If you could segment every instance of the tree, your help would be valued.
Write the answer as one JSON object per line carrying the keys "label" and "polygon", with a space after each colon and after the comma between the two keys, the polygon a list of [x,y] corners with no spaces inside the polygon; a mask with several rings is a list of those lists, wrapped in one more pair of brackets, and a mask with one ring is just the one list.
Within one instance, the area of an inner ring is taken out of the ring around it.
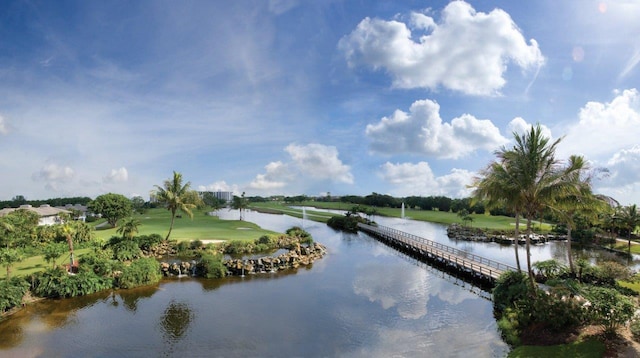
{"label": "tree", "polygon": [[592,221],[596,220],[598,215],[609,208],[609,204],[613,199],[600,195],[596,195],[592,193],[591,182],[594,173],[588,173],[589,167],[582,156],[571,156],[567,168],[575,168],[572,172],[573,178],[566,178],[574,184],[577,190],[569,191],[562,195],[558,196],[550,207],[554,212],[558,214],[560,221],[565,223],[567,227],[567,255],[570,271],[575,274],[575,267],[573,262],[572,247],[572,232],[576,227],[576,217],[579,216]]}
{"label": "tree", "polygon": [[245,193],[244,191],[240,197],[234,195],[231,207],[234,209],[239,210],[240,220],[242,221],[244,218],[243,213],[248,207],[248,201],[245,197]]}
{"label": "tree", "polygon": [[172,178],[165,181],[162,187],[157,185],[154,193],[159,203],[161,203],[165,208],[171,212],[171,221],[169,231],[166,237],[166,241],[169,239],[174,223],[176,212],[179,210],[192,218],[193,214],[191,210],[195,208],[197,203],[191,202],[199,196],[190,194],[190,182],[183,184],[182,175],[174,170]]}
{"label": "tree", "polygon": [[134,196],[131,200],[133,210],[137,213],[142,214],[146,213],[146,208],[145,204],[146,204],[145,200],[140,196]]}
{"label": "tree", "polygon": [[577,179],[584,166],[584,162],[571,160],[567,166],[562,166],[560,161],[555,156],[556,149],[562,138],[551,142],[549,138],[543,135],[541,126],[538,124],[522,135],[514,132],[515,145],[510,149],[503,148],[500,152],[499,156],[509,175],[510,182],[509,189],[514,191],[518,205],[522,210],[527,220],[527,234],[525,240],[527,259],[527,267],[531,285],[535,281],[531,263],[530,244],[532,232],[532,221],[540,215],[542,211],[550,206],[557,198],[570,195],[576,194],[580,187]]}
{"label": "tree", "polygon": [[56,262],[59,257],[64,253],[65,249],[64,243],[52,243],[45,246],[43,250],[45,262],[52,263],[53,270],[56,268]]}
{"label": "tree", "polygon": [[22,261],[23,257],[22,253],[19,249],[11,248],[0,248],[0,263],[3,263],[6,267],[6,280],[10,279],[11,275],[11,269],[14,263]]}
{"label": "tree", "polygon": [[505,156],[508,150],[504,147],[495,153],[501,161],[493,161],[488,167],[481,171],[481,176],[475,178],[472,186],[474,189],[472,200],[472,204],[476,201],[480,201],[484,202],[487,208],[490,209],[504,206],[515,213],[515,221],[514,245],[516,265],[519,272],[521,268],[518,249],[519,243],[519,235],[520,219],[523,208],[523,199],[519,189],[515,184],[514,178],[515,174],[509,171],[513,168],[508,165]]}
{"label": "tree", "polygon": [[124,219],[121,226],[118,228],[117,233],[122,234],[122,237],[131,239],[139,232],[138,227],[142,224],[139,220],[132,217]]}
{"label": "tree", "polygon": [[628,245],[628,249],[630,252],[631,244],[631,235],[635,230],[638,225],[640,225],[640,213],[639,213],[636,204],[623,207],[619,207],[616,211],[616,215],[621,228],[627,233]]}
{"label": "tree", "polygon": [[108,221],[111,227],[116,227],[119,220],[129,216],[132,214],[132,204],[130,199],[120,194],[109,193],[99,196],[89,204],[89,208],[95,213],[99,214]]}

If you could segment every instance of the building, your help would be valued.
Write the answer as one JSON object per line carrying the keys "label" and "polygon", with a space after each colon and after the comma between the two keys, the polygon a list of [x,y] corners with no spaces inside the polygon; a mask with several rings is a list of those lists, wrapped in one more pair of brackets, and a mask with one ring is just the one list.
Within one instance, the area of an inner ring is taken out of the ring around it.
{"label": "building", "polygon": [[65,213],[70,214],[71,211],[59,208],[52,207],[47,204],[43,204],[38,207],[34,207],[31,205],[22,205],[18,208],[7,208],[0,210],[0,217],[4,216],[16,210],[22,209],[27,210],[34,212],[39,215],[39,221],[38,225],[51,225],[63,223],[60,217],[60,214]]}
{"label": "building", "polygon": [[215,198],[223,200],[228,203],[232,201],[233,199],[233,192],[221,191],[217,191],[213,192],[210,191],[206,192],[199,192],[199,195],[202,197],[205,193],[209,193],[215,197]]}

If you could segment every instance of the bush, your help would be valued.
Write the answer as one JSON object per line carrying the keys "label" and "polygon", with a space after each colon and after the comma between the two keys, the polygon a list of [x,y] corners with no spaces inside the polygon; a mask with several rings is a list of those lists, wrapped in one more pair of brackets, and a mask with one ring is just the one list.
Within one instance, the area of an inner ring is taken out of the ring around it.
{"label": "bush", "polygon": [[500,312],[509,307],[513,306],[516,301],[529,298],[531,293],[531,286],[528,281],[528,277],[524,272],[512,271],[508,271],[500,276],[493,291],[494,308],[499,312]]}
{"label": "bush", "polygon": [[222,257],[223,256],[219,255],[206,254],[202,256],[200,261],[197,265],[197,272],[202,276],[208,278],[221,278],[226,276],[227,270],[223,263]]}
{"label": "bush", "polygon": [[140,249],[143,250],[147,251],[161,243],[164,240],[162,236],[158,234],[152,234],[150,235],[144,235],[136,237],[136,240]]}
{"label": "bush", "polygon": [[117,286],[121,288],[131,288],[144,285],[154,284],[160,281],[161,277],[160,266],[159,262],[152,258],[143,258],[132,262],[130,265],[124,267],[121,274],[117,279]]}
{"label": "bush", "polygon": [[99,276],[111,276],[115,270],[114,267],[114,263],[111,259],[101,256],[94,252],[90,252],[80,257],[79,262],[79,269],[82,271],[90,271],[94,273]]}
{"label": "bush", "polygon": [[194,250],[201,249],[203,246],[203,242],[200,240],[195,240],[190,242],[190,249]]}
{"label": "bush", "polygon": [[355,233],[358,230],[357,225],[360,222],[365,221],[357,215],[351,215],[349,216],[336,216],[332,217],[327,221],[327,225],[332,228],[338,230]]}
{"label": "bush", "polygon": [[587,306],[587,310],[592,323],[603,325],[607,333],[614,333],[618,327],[624,324],[634,316],[635,312],[635,306],[632,300],[613,289],[601,287],[589,286],[584,289],[584,296],[589,302]]}
{"label": "bush", "polygon": [[633,320],[630,325],[630,330],[635,341],[640,342],[640,319],[637,318]]}
{"label": "bush", "polygon": [[109,278],[97,276],[94,272],[82,271],[75,275],[69,275],[64,269],[50,269],[45,271],[37,273],[32,276],[32,292],[39,297],[58,298],[74,297],[93,293],[113,287],[113,280]]}
{"label": "bush", "polygon": [[14,277],[8,280],[0,280],[0,313],[8,310],[22,303],[22,299],[28,290],[30,285],[22,278]]}

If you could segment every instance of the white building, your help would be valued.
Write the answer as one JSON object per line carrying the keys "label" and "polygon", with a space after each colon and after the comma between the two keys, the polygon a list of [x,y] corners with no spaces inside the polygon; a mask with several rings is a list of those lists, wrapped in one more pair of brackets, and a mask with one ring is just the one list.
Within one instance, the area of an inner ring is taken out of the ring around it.
{"label": "white building", "polygon": [[4,216],[16,210],[22,209],[27,210],[34,212],[39,215],[39,221],[38,225],[51,225],[58,224],[62,222],[60,215],[62,213],[72,213],[68,210],[52,207],[47,204],[43,204],[38,207],[34,207],[30,205],[22,205],[18,208],[6,208],[0,210],[0,217]]}

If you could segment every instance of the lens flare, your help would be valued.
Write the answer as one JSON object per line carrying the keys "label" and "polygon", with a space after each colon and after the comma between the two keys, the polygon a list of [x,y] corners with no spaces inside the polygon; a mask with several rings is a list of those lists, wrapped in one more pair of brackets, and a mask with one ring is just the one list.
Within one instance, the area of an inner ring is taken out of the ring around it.
{"label": "lens flare", "polygon": [[572,57],[575,62],[581,62],[584,58],[585,53],[583,48],[579,46],[577,46],[573,48],[572,53]]}
{"label": "lens flare", "polygon": [[606,13],[607,9],[607,4],[603,2],[600,2],[598,5],[598,11],[601,13]]}

